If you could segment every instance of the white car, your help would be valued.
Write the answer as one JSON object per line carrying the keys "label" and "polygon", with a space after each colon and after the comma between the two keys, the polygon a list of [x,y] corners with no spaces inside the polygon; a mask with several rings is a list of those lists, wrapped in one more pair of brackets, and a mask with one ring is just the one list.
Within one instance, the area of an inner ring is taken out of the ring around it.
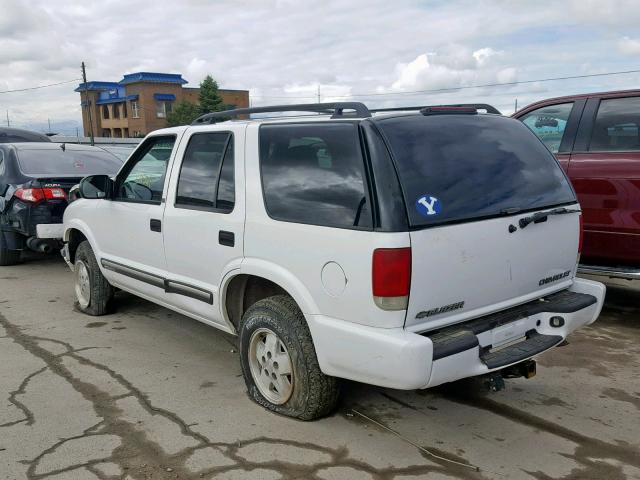
{"label": "white car", "polygon": [[[601,283],[575,278],[581,239],[581,213],[573,189],[553,156],[528,128],[515,119],[478,112],[477,106],[433,107],[372,115],[360,102],[246,109],[205,115],[192,125],[158,130],[146,137],[114,178],[95,176],[82,180],[79,199],[68,207],[64,216],[64,256],[74,271],[78,308],[91,315],[107,314],[116,289],[124,290],[238,336],[242,367],[251,399],[278,413],[309,420],[329,413],[338,399],[338,377],[396,389],[422,389],[468,377],[490,374],[508,377],[535,373],[532,357],[563,342],[571,332],[596,320],[606,291]],[[232,116],[276,112],[279,117],[227,120]],[[281,117],[283,111],[315,112],[319,115]]]}

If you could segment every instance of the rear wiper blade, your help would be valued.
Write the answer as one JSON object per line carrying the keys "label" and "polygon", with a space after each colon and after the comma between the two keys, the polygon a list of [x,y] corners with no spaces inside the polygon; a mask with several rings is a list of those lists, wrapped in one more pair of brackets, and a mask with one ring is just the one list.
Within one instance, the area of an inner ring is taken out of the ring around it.
{"label": "rear wiper blade", "polygon": [[564,207],[560,207],[549,211],[537,212],[530,216],[521,218],[518,223],[521,229],[523,229],[531,223],[535,223],[537,222],[546,220],[548,216],[553,215],[558,215],[574,213],[579,213],[581,210],[573,209],[568,209]]}

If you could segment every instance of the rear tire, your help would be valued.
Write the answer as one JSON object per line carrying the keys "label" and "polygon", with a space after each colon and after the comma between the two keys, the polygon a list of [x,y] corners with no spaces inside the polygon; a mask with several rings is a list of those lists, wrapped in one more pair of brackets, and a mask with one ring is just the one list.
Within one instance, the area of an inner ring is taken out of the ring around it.
{"label": "rear tire", "polygon": [[92,249],[88,241],[83,241],[78,247],[76,251],[74,265],[76,304],[77,308],[84,313],[94,316],[99,316],[107,314],[113,298],[114,290],[103,275],[99,267]]}
{"label": "rear tire", "polygon": [[7,248],[5,242],[3,234],[0,231],[0,266],[8,266],[17,264],[21,262],[21,250],[11,250]]}
{"label": "rear tire", "polygon": [[312,420],[329,414],[336,406],[339,392],[337,379],[323,374],[320,369],[311,335],[305,319],[297,305],[288,295],[276,295],[259,301],[250,307],[243,317],[240,329],[240,348],[242,369],[250,398],[264,407],[277,413],[303,420]]}

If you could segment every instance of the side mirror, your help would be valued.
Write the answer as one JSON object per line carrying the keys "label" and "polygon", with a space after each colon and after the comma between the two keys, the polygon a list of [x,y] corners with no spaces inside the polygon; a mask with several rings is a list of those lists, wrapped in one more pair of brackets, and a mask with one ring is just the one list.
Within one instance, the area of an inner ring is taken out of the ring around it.
{"label": "side mirror", "polygon": [[114,181],[107,175],[92,175],[94,176],[89,176],[82,179],[79,185],[79,191],[81,198],[88,199],[108,199],[112,196]]}

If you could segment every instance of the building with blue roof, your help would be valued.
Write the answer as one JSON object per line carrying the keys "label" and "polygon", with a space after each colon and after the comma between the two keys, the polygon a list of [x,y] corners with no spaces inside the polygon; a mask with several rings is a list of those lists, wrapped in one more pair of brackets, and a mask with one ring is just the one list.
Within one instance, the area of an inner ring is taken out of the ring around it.
{"label": "building with blue roof", "polygon": [[[181,74],[150,72],[137,72],[124,75],[120,82],[92,81],[79,84],[75,91],[80,93],[81,99],[84,134],[90,136],[90,114],[94,137],[142,137],[154,130],[167,127],[167,116],[178,102],[185,101],[198,104],[199,88],[184,87],[188,82]],[[244,108],[249,106],[249,92],[245,90],[219,89],[223,102],[233,108]]]}

